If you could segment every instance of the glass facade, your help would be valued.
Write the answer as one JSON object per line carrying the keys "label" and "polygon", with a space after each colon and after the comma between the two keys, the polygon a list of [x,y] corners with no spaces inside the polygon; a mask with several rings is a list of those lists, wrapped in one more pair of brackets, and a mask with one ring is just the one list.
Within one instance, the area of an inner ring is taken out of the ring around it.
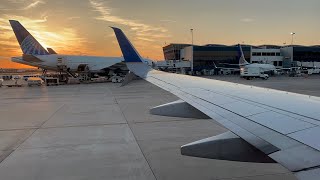
{"label": "glass facade", "polygon": [[[219,67],[238,67],[239,61],[239,51],[237,46],[218,46],[214,47],[210,46],[194,46],[193,53],[193,70],[198,71],[196,70],[207,69],[214,69],[215,65]],[[244,54],[247,61],[250,62],[250,55],[251,47],[249,46],[242,46],[242,49]]]}
{"label": "glass facade", "polygon": [[293,61],[310,62],[320,62],[320,47],[294,47],[293,50]]}

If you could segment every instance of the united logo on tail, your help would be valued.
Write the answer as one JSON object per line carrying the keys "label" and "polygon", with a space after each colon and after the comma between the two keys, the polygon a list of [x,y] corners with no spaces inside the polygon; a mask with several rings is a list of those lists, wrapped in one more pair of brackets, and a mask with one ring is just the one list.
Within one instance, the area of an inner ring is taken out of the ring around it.
{"label": "united logo on tail", "polygon": [[28,55],[49,55],[49,54],[46,49],[42,47],[40,43],[17,21],[13,20],[9,20],[10,23],[18,41],[22,50],[23,54]]}

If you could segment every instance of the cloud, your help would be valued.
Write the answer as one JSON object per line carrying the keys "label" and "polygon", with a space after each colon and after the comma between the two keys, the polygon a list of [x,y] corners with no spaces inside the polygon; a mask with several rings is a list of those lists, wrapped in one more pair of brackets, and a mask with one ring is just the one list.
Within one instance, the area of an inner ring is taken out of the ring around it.
{"label": "cloud", "polygon": [[14,3],[23,3],[28,0],[8,0],[9,2]]}
{"label": "cloud", "polygon": [[41,4],[45,4],[45,2],[43,1],[34,1],[34,2],[30,4],[24,8],[22,9],[24,10],[28,10],[36,7]]}
{"label": "cloud", "polygon": [[163,19],[165,20],[159,20],[162,22],[172,23],[176,23],[178,21],[167,19]]}
{"label": "cloud", "polygon": [[80,16],[73,16],[71,17],[66,18],[69,20],[80,19]]}
{"label": "cloud", "polygon": [[122,25],[128,26],[131,30],[135,31],[138,39],[143,40],[149,41],[153,41],[155,40],[151,38],[157,37],[156,35],[163,37],[169,37],[167,33],[169,31],[165,28],[161,27],[157,27],[150,25],[138,22],[137,20],[126,19],[118,16],[112,15],[112,9],[101,2],[94,0],[89,0],[91,6],[96,12],[100,13],[100,16],[96,17],[95,19],[109,22],[117,24]]}
{"label": "cloud", "polygon": [[[0,5],[0,10],[5,11],[14,11],[12,10],[17,11],[17,10],[20,11],[29,10],[37,7],[42,4],[46,4],[46,2],[41,0],[37,0],[39,1],[34,1],[26,6],[22,8],[13,9],[7,8],[5,8]],[[26,0],[10,0],[8,1],[15,4],[19,4],[26,3]]]}
{"label": "cloud", "polygon": [[241,22],[250,23],[256,21],[254,19],[250,18],[244,18],[240,20]]}

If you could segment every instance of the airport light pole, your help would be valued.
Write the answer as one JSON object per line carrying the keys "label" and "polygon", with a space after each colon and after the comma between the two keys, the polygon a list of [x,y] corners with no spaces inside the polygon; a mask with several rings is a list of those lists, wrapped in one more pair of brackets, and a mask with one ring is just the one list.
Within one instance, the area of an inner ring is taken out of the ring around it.
{"label": "airport light pole", "polygon": [[192,38],[192,47],[194,45],[193,32],[194,29],[190,29],[191,34]]}
{"label": "airport light pole", "polygon": [[294,36],[296,33],[295,32],[291,32],[292,37],[291,46],[293,46],[293,42]]}

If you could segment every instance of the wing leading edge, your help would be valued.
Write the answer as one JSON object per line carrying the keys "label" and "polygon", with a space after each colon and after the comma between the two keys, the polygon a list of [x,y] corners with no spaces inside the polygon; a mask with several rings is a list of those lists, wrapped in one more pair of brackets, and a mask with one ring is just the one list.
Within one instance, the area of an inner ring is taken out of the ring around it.
{"label": "wing leading edge", "polygon": [[[314,177],[319,177],[320,172],[316,169],[320,166],[320,142],[316,139],[320,134],[320,113],[318,109],[320,102],[320,98],[285,92],[243,85],[220,81],[167,73],[154,70],[142,63],[141,57],[125,35],[119,28],[113,28],[124,56],[126,62],[130,71],[165,90],[170,92],[211,118],[215,120],[227,128],[235,134],[296,174],[299,179],[311,179]],[[218,143],[208,143],[211,144],[220,144]],[[212,139],[217,140],[217,137]]]}

